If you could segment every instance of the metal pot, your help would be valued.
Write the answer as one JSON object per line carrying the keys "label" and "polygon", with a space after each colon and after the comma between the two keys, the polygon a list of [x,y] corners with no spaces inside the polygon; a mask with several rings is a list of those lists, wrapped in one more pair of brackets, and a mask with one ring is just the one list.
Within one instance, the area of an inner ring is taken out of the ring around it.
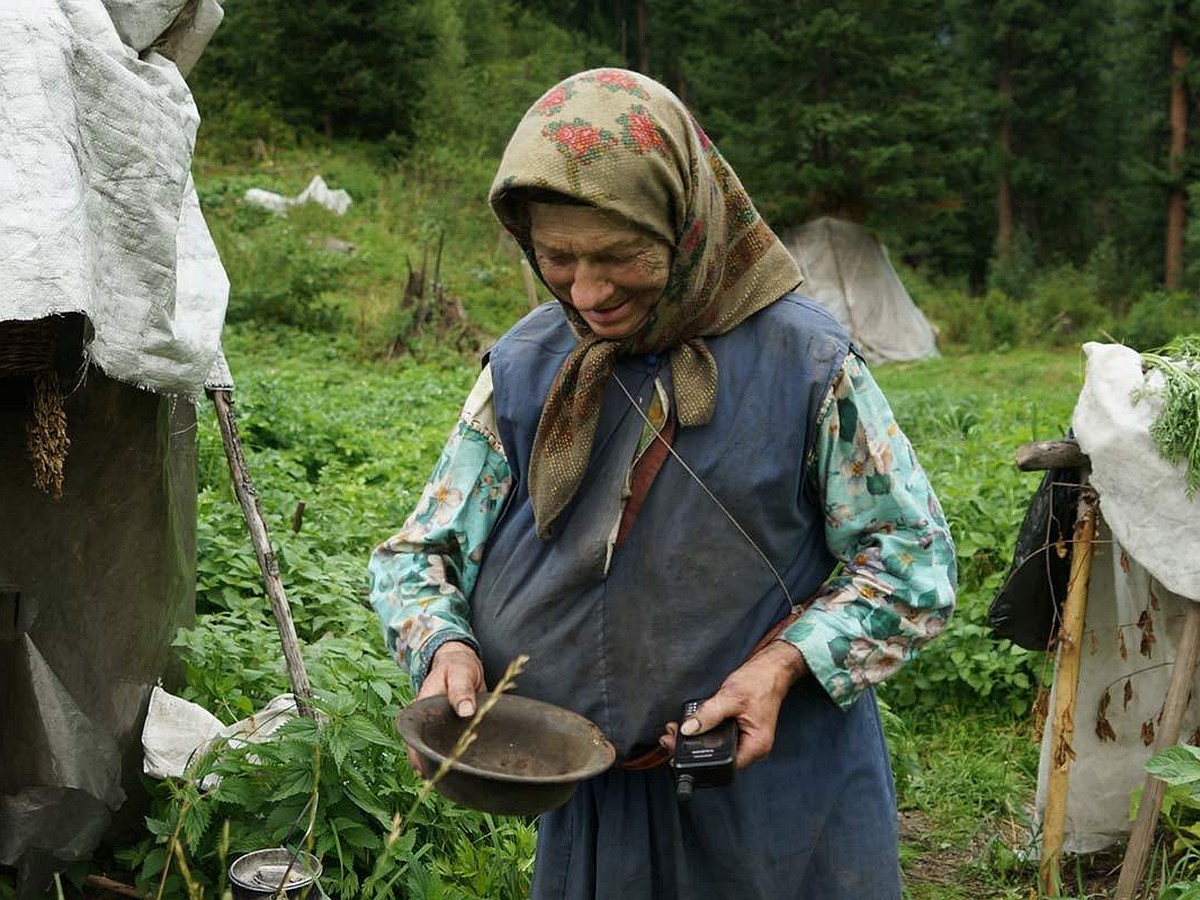
{"label": "metal pot", "polygon": [[[463,806],[486,812],[515,815],[534,815],[565,804],[580,781],[603,772],[613,764],[616,752],[597,725],[576,713],[548,703],[503,693],[480,723],[475,740],[434,786],[438,792]],[[399,712],[395,725],[401,737],[417,752],[426,777],[433,777],[471,721],[458,717],[443,694],[419,700]],[[480,705],[490,696],[481,692],[477,701]]]}
{"label": "metal pot", "polygon": [[311,854],[303,851],[293,851],[286,848],[269,848],[251,852],[235,859],[230,868],[229,873],[234,900],[266,900],[278,894],[285,872],[287,876],[285,896],[289,898],[307,897],[315,900],[325,896],[316,882],[323,870],[319,860]]}

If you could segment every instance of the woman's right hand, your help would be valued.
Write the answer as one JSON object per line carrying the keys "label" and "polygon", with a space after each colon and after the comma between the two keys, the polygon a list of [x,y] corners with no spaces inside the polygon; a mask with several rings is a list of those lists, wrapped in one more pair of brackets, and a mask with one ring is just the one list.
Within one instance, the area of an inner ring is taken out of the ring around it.
{"label": "woman's right hand", "polygon": [[[475,714],[476,694],[486,689],[482,663],[478,655],[470,645],[457,641],[448,641],[435,652],[428,672],[417,695],[416,699],[439,695],[446,695],[452,707],[460,717],[467,718]],[[418,756],[411,747],[407,750],[409,762],[416,771],[429,778],[433,773],[422,773]]]}

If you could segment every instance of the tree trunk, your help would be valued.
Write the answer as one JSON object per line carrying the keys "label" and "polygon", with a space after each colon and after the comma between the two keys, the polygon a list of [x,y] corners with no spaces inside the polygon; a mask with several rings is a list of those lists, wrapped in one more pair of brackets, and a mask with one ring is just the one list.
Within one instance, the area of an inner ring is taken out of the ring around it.
{"label": "tree trunk", "polygon": [[1011,49],[1007,40],[1004,55],[1001,63],[998,80],[998,92],[1002,103],[998,133],[999,162],[997,172],[997,224],[996,247],[997,256],[1002,259],[1008,256],[1012,249],[1013,219],[1012,189],[1008,174],[1012,152],[1012,123],[1013,93],[1011,63]]}
{"label": "tree trunk", "polygon": [[1172,39],[1172,77],[1170,111],[1171,139],[1168,162],[1168,170],[1171,186],[1168,204],[1168,217],[1166,238],[1164,284],[1167,290],[1179,290],[1182,283],[1184,236],[1186,213],[1186,191],[1181,179],[1183,157],[1186,150],[1186,135],[1188,122],[1187,91],[1184,79],[1184,73],[1187,62],[1187,51],[1181,38],[1177,36]]}
{"label": "tree trunk", "polygon": [[636,11],[637,19],[638,41],[639,58],[638,71],[644,74],[649,74],[650,63],[649,50],[648,19],[646,5],[646,0],[637,0]]}

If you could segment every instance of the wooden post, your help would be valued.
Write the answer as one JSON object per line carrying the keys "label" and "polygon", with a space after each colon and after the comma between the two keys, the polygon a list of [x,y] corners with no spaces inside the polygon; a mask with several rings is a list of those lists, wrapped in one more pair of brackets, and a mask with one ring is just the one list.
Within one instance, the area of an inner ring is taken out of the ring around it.
{"label": "wooden post", "polygon": [[1070,768],[1075,754],[1072,745],[1083,632],[1097,515],[1096,495],[1087,484],[1085,469],[1072,548],[1071,568],[1058,638],[1058,665],[1055,677],[1055,705],[1050,742],[1051,768],[1048,776],[1046,802],[1042,820],[1043,838],[1039,875],[1044,896],[1058,896],[1061,892],[1061,857],[1065,831],[1066,809]]}
{"label": "wooden post", "polygon": [[[1200,650],[1200,602],[1189,602],[1163,709],[1161,722],[1154,748],[1156,753],[1178,742],[1182,718],[1186,710]],[[1117,900],[1132,900],[1140,885],[1149,856],[1162,803],[1165,786],[1160,779],[1147,774],[1137,816],[1124,857],[1116,893]]]}
{"label": "wooden post", "polygon": [[234,489],[242,509],[277,625],[288,672],[299,713],[315,719],[315,713],[311,705],[313,691],[300,653],[298,639],[280,576],[277,561],[270,542],[269,533],[258,504],[257,495],[245,463],[232,407],[232,399],[229,392],[220,390],[210,392],[216,410],[224,448],[231,473]]}

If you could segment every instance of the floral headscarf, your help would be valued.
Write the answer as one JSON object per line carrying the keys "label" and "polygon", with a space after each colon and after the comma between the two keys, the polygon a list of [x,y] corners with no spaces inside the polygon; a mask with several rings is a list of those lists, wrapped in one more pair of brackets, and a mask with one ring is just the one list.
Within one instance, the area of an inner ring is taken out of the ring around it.
{"label": "floral headscarf", "polygon": [[618,341],[600,339],[569,304],[562,304],[579,341],[559,370],[545,402],[532,450],[528,485],[539,536],[545,539],[581,483],[594,441],[604,389],[617,354],[671,354],[676,416],[681,427],[705,425],[713,415],[718,381],[716,364],[703,338],[725,333],[799,284],[802,278],[796,263],[758,213],[740,181],[680,100],[664,86],[642,75],[619,69],[595,69],[567,78],[544,94],[527,112],[510,140],[489,195],[492,208],[538,270],[531,244],[526,210],[520,206],[521,189],[552,191],[618,215],[668,243],[674,249],[665,293],[639,331]]}

